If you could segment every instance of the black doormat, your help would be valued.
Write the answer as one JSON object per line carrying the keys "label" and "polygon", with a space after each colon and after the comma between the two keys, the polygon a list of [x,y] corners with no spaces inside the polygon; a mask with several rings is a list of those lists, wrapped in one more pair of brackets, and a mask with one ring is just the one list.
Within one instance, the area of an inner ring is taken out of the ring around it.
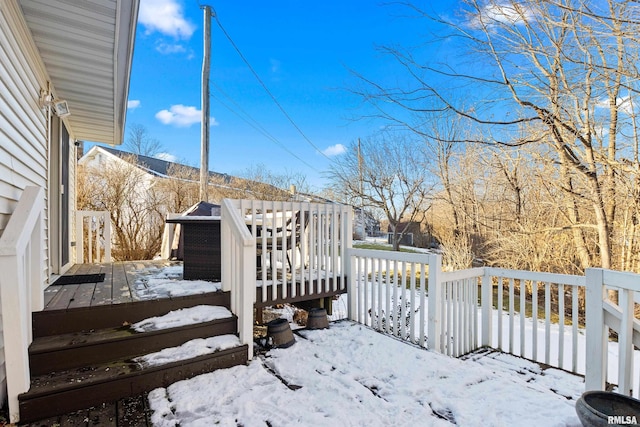
{"label": "black doormat", "polygon": [[86,274],[68,275],[64,275],[58,278],[52,285],[63,285],[74,284],[91,283],[95,283],[104,281],[105,277],[105,273],[100,273],[98,274]]}

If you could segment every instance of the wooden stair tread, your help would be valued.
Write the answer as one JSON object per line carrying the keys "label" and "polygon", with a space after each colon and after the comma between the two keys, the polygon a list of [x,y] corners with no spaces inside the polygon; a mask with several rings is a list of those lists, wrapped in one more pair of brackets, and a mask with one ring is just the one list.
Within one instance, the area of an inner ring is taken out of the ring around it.
{"label": "wooden stair tread", "polygon": [[128,325],[115,328],[108,328],[40,337],[35,338],[29,348],[30,354],[34,354],[75,347],[96,345],[107,342],[140,338],[144,336],[155,335],[160,335],[183,331],[204,326],[212,326],[232,320],[237,321],[235,314],[228,317],[205,322],[200,322],[176,327],[140,332],[136,331]]}
{"label": "wooden stair tread", "polygon": [[[35,396],[51,393],[63,389],[82,387],[88,385],[107,381],[112,378],[130,374],[136,374],[145,370],[157,370],[176,365],[184,364],[186,360],[196,359],[194,358],[184,359],[162,365],[154,366],[144,366],[133,361],[131,357],[129,357],[105,363],[62,371],[58,371],[32,377],[31,380],[31,386],[28,392],[23,395],[28,396]],[[216,351],[203,356],[209,356],[217,354],[221,354],[226,351],[233,352],[240,346],[229,349]]]}
{"label": "wooden stair tread", "polygon": [[248,345],[242,345],[215,352],[158,366],[142,367],[129,359],[88,367],[43,375],[32,378],[32,384],[29,391],[19,395],[21,418],[21,422],[29,422],[131,396],[160,387],[165,387],[175,382],[218,369],[226,368],[247,363]]}
{"label": "wooden stair tread", "polygon": [[34,338],[39,337],[77,332],[120,327],[125,323],[132,324],[150,317],[161,315],[173,310],[201,305],[206,305],[230,307],[230,292],[213,292],[152,300],[143,300],[123,303],[119,304],[41,311],[33,313],[33,322]]}

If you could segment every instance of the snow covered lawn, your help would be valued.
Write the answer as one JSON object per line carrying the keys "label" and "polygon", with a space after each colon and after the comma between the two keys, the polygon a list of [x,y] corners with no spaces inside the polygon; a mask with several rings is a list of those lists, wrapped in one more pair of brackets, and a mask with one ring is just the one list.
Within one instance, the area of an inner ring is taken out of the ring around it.
{"label": "snow covered lawn", "polygon": [[290,348],[271,350],[264,358],[256,358],[248,365],[218,371],[154,390],[149,396],[154,426],[261,426],[313,425],[318,426],[384,426],[399,425],[422,426],[508,426],[580,426],[573,405],[584,389],[582,379],[555,369],[542,370],[536,364],[505,354],[474,355],[467,360],[454,359],[406,344],[350,321],[333,323],[328,330],[300,331],[306,338],[297,337],[297,343]]}

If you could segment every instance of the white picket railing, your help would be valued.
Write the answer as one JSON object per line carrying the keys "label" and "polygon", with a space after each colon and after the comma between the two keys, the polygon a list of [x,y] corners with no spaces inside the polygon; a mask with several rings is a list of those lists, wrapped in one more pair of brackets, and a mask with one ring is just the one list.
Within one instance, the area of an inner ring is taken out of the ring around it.
{"label": "white picket railing", "polygon": [[349,294],[351,319],[448,355],[458,357],[482,346],[488,346],[577,373],[584,373],[585,349],[579,343],[579,335],[584,334],[579,295],[584,291],[585,277],[581,276],[509,270],[485,267],[451,272],[442,271],[440,255],[431,255],[357,249],[349,251],[351,262]]}
{"label": "white picket railing", "polygon": [[111,223],[109,211],[76,211],[76,263],[90,263],[111,262]]}
{"label": "white picket railing", "polygon": [[26,187],[0,239],[0,301],[4,349],[4,364],[3,369],[6,376],[7,394],[11,422],[18,422],[19,416],[18,394],[28,391],[30,381],[28,358],[28,347],[32,341],[31,313],[43,309],[44,304],[43,291],[45,285],[44,240],[44,214],[45,200],[43,188],[38,187]]}
{"label": "white picket railing", "polygon": [[[257,287],[262,289],[262,302],[279,298],[292,298],[312,295],[319,291],[314,284],[322,279],[329,283],[333,291],[345,289],[346,257],[342,256],[344,249],[351,246],[351,208],[343,205],[300,202],[283,202],[248,200],[234,200],[228,199],[229,209],[234,208],[238,220],[242,221],[255,239],[260,269]],[[308,289],[304,286],[297,288],[296,283],[311,283]],[[276,288],[281,289],[280,293],[276,292]]]}
{"label": "white picket railing", "polygon": [[485,272],[483,268],[479,268],[450,272],[440,272],[441,264],[440,257],[436,257],[437,261],[433,262],[435,276],[433,281],[434,285],[429,295],[430,310],[438,310],[441,326],[434,336],[439,336],[440,340],[434,344],[433,348],[452,357],[458,357],[478,348],[480,332],[478,319],[479,305],[478,293]]}
{"label": "white picket railing", "polygon": [[484,316],[483,321],[497,324],[484,330],[491,335],[483,337],[483,345],[488,345],[510,353],[576,373],[584,373],[585,350],[579,346],[579,335],[584,333],[584,329],[580,327],[580,292],[584,293],[585,277],[581,276],[490,268],[486,268],[486,286],[490,286],[492,292],[485,292],[483,296],[496,311],[496,316]]}
{"label": "white picket railing", "polygon": [[237,316],[240,342],[248,345],[248,359],[251,360],[253,356],[253,329],[254,307],[256,296],[256,281],[255,277],[256,265],[256,256],[255,239],[249,231],[243,218],[239,216],[230,199],[223,199],[221,209],[221,247],[225,249],[221,251],[222,291],[230,291],[231,301],[231,311]]}
{"label": "white picket railing", "polygon": [[[634,363],[634,347],[640,347],[640,324],[634,313],[635,303],[634,294],[640,291],[640,275],[601,269],[586,269],[586,275],[587,297],[586,302],[586,326],[587,368],[585,382],[585,390],[600,390],[604,389],[606,382],[617,384],[619,393],[640,397],[640,363]],[[617,342],[618,357],[617,372],[609,373],[608,354],[610,352],[609,335],[610,328],[617,333]],[[617,291],[618,304],[610,299],[609,290]],[[610,373],[613,378],[608,378]]]}
{"label": "white picket railing", "polygon": [[349,318],[378,330],[413,342],[422,346],[426,345],[425,321],[426,317],[426,280],[429,269],[429,261],[434,258],[428,255],[352,248],[347,251],[351,260],[348,291],[349,309]]}

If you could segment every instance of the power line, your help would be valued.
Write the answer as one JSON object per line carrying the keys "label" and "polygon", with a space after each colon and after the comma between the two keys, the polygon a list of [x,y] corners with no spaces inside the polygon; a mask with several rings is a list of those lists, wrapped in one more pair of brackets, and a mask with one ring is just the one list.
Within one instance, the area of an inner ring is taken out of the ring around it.
{"label": "power line", "polygon": [[268,88],[248,61],[222,25],[216,13],[215,19],[223,33],[240,57],[266,92],[284,115],[298,132],[305,140],[308,143],[319,153],[331,162],[334,161],[325,154],[312,142],[295,122]]}
{"label": "power line", "polygon": [[239,110],[242,114],[232,108],[218,97],[211,93],[211,95],[226,108],[262,134],[285,151],[308,167],[318,172],[318,169],[308,163],[286,147],[282,142],[272,135],[256,120],[248,113],[234,100],[217,85],[213,82],[212,85]]}

